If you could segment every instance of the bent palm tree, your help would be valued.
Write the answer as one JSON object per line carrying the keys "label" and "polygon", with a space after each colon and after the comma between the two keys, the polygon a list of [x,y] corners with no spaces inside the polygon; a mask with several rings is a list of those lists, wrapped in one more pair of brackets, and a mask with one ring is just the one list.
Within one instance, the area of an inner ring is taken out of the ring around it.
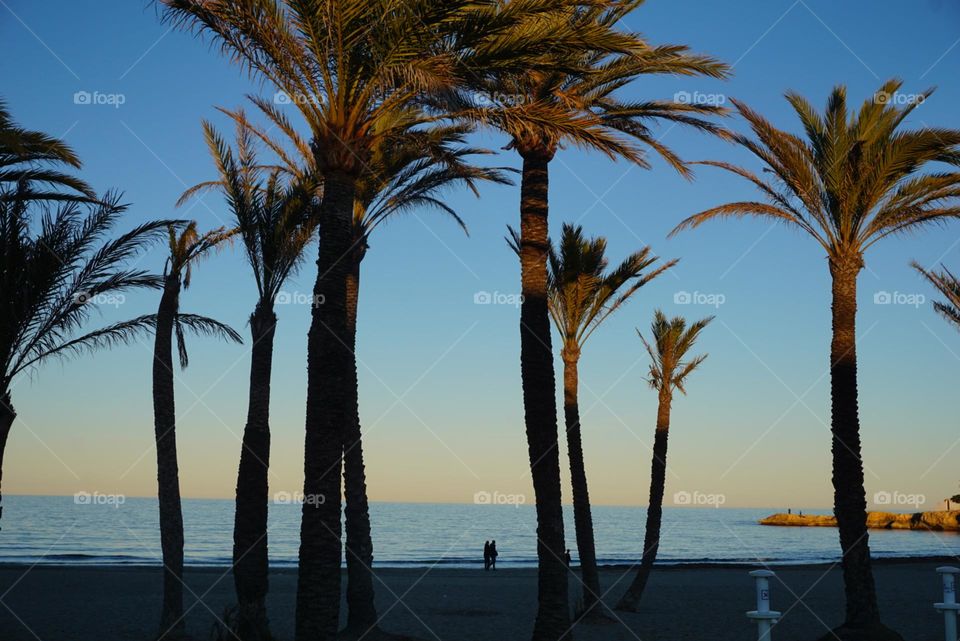
{"label": "bent palm tree", "polygon": [[18,376],[32,371],[53,357],[65,357],[131,340],[152,326],[142,319],[121,322],[78,336],[98,302],[108,303],[130,290],[144,287],[160,288],[160,278],[126,265],[160,236],[171,222],[166,220],[143,224],[115,238],[108,237],[128,207],[115,195],[109,194],[92,203],[69,202],[43,212],[38,227],[32,229],[30,205],[40,205],[36,199],[25,200],[0,198],[0,478],[7,439],[16,414],[11,397],[11,390]]}
{"label": "bent palm tree", "polygon": [[832,633],[841,639],[868,638],[878,641],[901,638],[881,624],[869,552],[858,405],[856,343],[857,282],[866,251],[880,240],[897,233],[960,217],[960,172],[925,172],[932,163],[942,162],[955,167],[960,165],[960,130],[936,128],[905,130],[900,126],[919,102],[900,107],[887,99],[901,88],[901,81],[889,80],[857,112],[848,113],[845,87],[834,88],[822,115],[798,93],[785,95],[805,128],[806,139],[779,129],[744,104],[735,102],[738,111],[748,122],[755,138],[737,134],[733,140],[756,156],[772,178],[761,177],[747,169],[724,162],[706,162],[753,182],[766,200],[731,203],[709,209],[685,220],[673,233],[718,218],[755,216],[797,228],[809,234],[825,251],[832,280],[832,338],[830,358],[832,416],[831,420],[835,516],[838,520],[846,598],[846,622]]}
{"label": "bent palm tree", "polygon": [[934,309],[958,329],[960,329],[960,280],[950,271],[945,266],[941,272],[927,271],[915,262],[911,265],[928,280],[946,298],[944,302],[934,301]]}
{"label": "bent palm tree", "polygon": [[[616,91],[643,75],[666,75],[727,77],[728,66],[710,57],[692,54],[687,47],[675,45],[651,46],[634,34],[621,34],[633,42],[628,53],[609,54],[609,49],[587,41],[580,50],[569,55],[557,52],[553,70],[531,69],[519,74],[495,74],[474,84],[475,96],[457,96],[461,117],[499,129],[510,137],[509,147],[517,151],[522,159],[519,245],[521,252],[521,374],[530,465],[537,507],[540,605],[534,639],[557,639],[568,632],[567,568],[565,564],[554,372],[547,298],[548,199],[549,165],[562,144],[573,144],[649,167],[643,148],[653,150],[684,176],[691,174],[682,161],[655,136],[649,125],[661,122],[686,125],[702,131],[721,134],[723,130],[699,116],[724,113],[714,106],[663,101],[628,102],[618,99]],[[575,13],[570,22],[578,29],[609,30],[644,0],[626,0],[622,2],[596,3]]]}
{"label": "bent palm tree", "polygon": [[671,261],[646,274],[642,273],[659,259],[647,247],[629,256],[613,270],[607,272],[606,240],[602,238],[586,239],[582,227],[564,224],[558,251],[551,247],[549,254],[548,289],[549,312],[561,340],[561,355],[564,365],[564,412],[573,499],[575,529],[583,583],[583,613],[590,615],[601,596],[596,558],[590,501],[583,454],[578,397],[578,366],[583,347],[587,340],[602,323],[625,304],[640,288],[678,262]]}
{"label": "bent palm tree", "polygon": [[184,338],[184,330],[189,329],[202,334],[219,336],[239,343],[243,340],[233,329],[207,317],[179,313],[180,291],[189,287],[193,265],[231,234],[221,229],[199,235],[196,222],[191,222],[180,232],[172,225],[168,227],[170,253],[165,264],[162,295],[154,321],[155,337],[152,376],[158,487],[159,517],[163,571],[163,596],[159,632],[160,636],[171,635],[175,637],[182,635],[185,627],[183,604],[183,526],[177,455],[173,365],[172,350],[175,333],[180,364],[183,369],[189,364]]}
{"label": "bent palm tree", "polygon": [[[84,181],[55,169],[59,164],[79,169],[81,161],[70,147],[60,140],[42,132],[23,129],[14,122],[4,100],[0,99],[0,199],[60,201],[87,201],[95,199],[93,191]],[[56,191],[37,191],[34,184],[39,184]],[[64,188],[70,191],[66,192],[58,191]]]}
{"label": "bent palm tree", "polygon": [[651,327],[652,345],[637,331],[651,359],[648,382],[659,395],[654,444],[652,451],[651,480],[643,553],[640,566],[633,581],[617,606],[618,610],[637,611],[659,548],[671,407],[674,389],[686,394],[684,386],[687,378],[707,358],[706,354],[688,358],[688,353],[705,327],[712,321],[713,316],[687,325],[685,319],[678,317],[668,320],[661,310],[657,310]]}
{"label": "bent palm tree", "polygon": [[297,269],[316,226],[312,202],[316,188],[308,182],[285,185],[280,179],[278,170],[273,170],[264,178],[264,169],[258,165],[250,130],[240,120],[236,128],[236,148],[232,150],[209,122],[203,122],[205,140],[218,171],[218,180],[199,184],[182,195],[178,205],[203,189],[217,188],[224,194],[243,244],[257,286],[258,298],[250,318],[251,340],[251,361],[247,419],[243,434],[236,490],[233,559],[233,574],[238,603],[235,636],[244,641],[270,640],[265,600],[268,589],[268,543],[267,536],[268,480],[270,452],[270,390],[274,339],[276,328],[275,301],[289,275]]}
{"label": "bent palm tree", "polygon": [[[325,304],[314,306],[308,341],[308,382],[304,474],[304,497],[324,497],[323,501],[305,501],[303,508],[295,633],[297,641],[330,640],[336,633],[339,616],[341,547],[340,490],[344,434],[354,420],[356,401],[356,359],[351,349],[347,305],[348,257],[353,247],[353,210],[359,183],[372,151],[397,138],[397,121],[408,131],[411,117],[425,124],[441,117],[415,111],[424,98],[460,85],[478,69],[544,67],[551,51],[570,50],[594,35],[590,28],[573,30],[567,18],[574,4],[566,0],[476,2],[472,0],[346,0],[164,0],[167,17],[177,23],[212,35],[231,58],[289,95],[310,127],[312,154],[325,189],[319,213],[321,229],[314,296]],[[623,39],[610,34],[607,44],[620,47]]]}

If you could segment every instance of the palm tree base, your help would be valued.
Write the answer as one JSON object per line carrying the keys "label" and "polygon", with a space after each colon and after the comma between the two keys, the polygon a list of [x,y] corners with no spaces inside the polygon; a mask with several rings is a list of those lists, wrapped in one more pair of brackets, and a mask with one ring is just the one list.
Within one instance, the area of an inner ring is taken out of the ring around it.
{"label": "palm tree base", "polygon": [[641,598],[635,597],[628,593],[622,597],[615,607],[615,610],[634,613],[640,612],[640,608]]}
{"label": "palm tree base", "polygon": [[903,637],[898,633],[877,622],[869,626],[845,624],[829,632],[817,641],[904,641]]}
{"label": "palm tree base", "polygon": [[579,607],[572,617],[574,623],[579,624],[583,623],[592,625],[597,624],[605,624],[617,622],[616,618],[610,611],[608,607],[600,601],[591,608],[584,612]]}

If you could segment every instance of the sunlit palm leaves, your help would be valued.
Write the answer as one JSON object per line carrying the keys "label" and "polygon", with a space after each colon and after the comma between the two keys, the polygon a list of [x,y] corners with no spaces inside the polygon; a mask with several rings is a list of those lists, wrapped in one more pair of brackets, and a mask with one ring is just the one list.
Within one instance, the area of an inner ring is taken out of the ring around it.
{"label": "sunlit palm leaves", "polygon": [[684,384],[688,376],[701,365],[706,358],[706,354],[688,357],[688,353],[695,344],[700,334],[714,318],[710,317],[691,323],[688,327],[686,319],[679,317],[668,319],[661,310],[657,310],[651,328],[651,343],[646,339],[638,329],[638,333],[651,359],[648,376],[648,382],[653,389],[670,393],[675,389],[685,394]]}
{"label": "sunlit palm leaves", "polygon": [[926,270],[916,263],[912,265],[933,285],[937,288],[944,298],[944,301],[934,301],[934,308],[958,329],[960,329],[960,280],[949,270],[944,266],[940,272]]}

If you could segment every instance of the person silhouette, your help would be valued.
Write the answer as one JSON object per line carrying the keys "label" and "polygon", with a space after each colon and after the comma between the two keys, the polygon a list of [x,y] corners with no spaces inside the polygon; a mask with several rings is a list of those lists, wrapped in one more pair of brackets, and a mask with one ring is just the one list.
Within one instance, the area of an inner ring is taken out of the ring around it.
{"label": "person silhouette", "polygon": [[566,566],[569,568],[571,565],[571,560],[572,562],[570,551],[569,549],[566,549],[564,557],[565,559]]}
{"label": "person silhouette", "polygon": [[496,562],[498,554],[496,547],[496,541],[492,540],[490,543],[490,552],[489,550],[490,558],[490,565],[491,569],[496,570]]}
{"label": "person silhouette", "polygon": [[483,554],[484,560],[484,569],[485,571],[490,569],[491,561],[491,557],[490,540],[485,541]]}

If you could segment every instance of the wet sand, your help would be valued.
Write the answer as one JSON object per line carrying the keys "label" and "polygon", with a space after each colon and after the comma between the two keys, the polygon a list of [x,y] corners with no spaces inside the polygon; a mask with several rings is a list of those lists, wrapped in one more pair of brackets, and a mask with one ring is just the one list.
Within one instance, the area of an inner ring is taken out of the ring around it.
{"label": "wet sand", "polygon": [[[160,604],[161,573],[159,568],[16,566],[0,566],[0,638],[4,641],[145,641],[154,637]],[[420,639],[439,641],[500,641],[529,639],[536,608],[536,571],[531,569],[501,569],[491,573],[473,569],[411,568],[377,570],[377,604],[384,629]],[[640,614],[618,613],[609,623],[577,625],[575,639],[594,641],[745,641],[756,637],[756,629],[743,614],[755,606],[754,586],[747,567],[688,567],[657,567],[649,584]],[[772,581],[773,608],[785,613],[773,636],[778,641],[813,641],[841,622],[844,607],[840,566],[793,566],[774,568],[778,577]],[[884,620],[908,641],[937,641],[943,638],[942,618],[931,605],[943,597],[935,568],[943,564],[960,565],[956,558],[903,562],[876,562],[875,571]],[[192,638],[206,639],[233,599],[232,576],[223,568],[191,568],[186,571],[187,629]],[[292,639],[296,577],[295,569],[272,570],[268,605],[272,629],[279,640]],[[604,568],[600,574],[606,603],[613,605],[631,579],[626,568]],[[579,579],[571,576],[571,596],[579,594]]]}

